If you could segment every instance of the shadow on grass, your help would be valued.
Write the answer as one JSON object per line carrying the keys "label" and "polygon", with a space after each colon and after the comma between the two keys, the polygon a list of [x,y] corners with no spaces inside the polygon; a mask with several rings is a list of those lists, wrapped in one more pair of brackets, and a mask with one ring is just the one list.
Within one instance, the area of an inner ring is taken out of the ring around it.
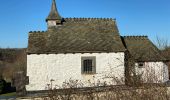
{"label": "shadow on grass", "polygon": [[1,89],[0,94],[0,95],[9,93],[13,93],[16,92],[16,88],[14,86],[13,88],[10,82],[6,82],[5,80],[0,80]]}

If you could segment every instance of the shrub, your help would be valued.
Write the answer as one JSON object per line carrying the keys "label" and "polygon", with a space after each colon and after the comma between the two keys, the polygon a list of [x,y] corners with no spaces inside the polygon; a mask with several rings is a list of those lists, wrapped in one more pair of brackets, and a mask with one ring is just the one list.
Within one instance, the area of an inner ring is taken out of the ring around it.
{"label": "shrub", "polygon": [[0,93],[3,93],[4,92],[5,84],[6,84],[5,80],[1,79],[0,82]]}

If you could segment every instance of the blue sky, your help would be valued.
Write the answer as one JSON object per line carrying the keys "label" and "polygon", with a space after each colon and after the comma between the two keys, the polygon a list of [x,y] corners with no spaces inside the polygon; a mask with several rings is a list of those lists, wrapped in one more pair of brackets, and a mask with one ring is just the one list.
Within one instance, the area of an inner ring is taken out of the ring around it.
{"label": "blue sky", "polygon": [[[87,17],[110,18],[116,18],[119,29],[121,35],[148,35],[151,40],[155,42],[157,37],[168,40],[170,37],[170,0],[56,0],[59,12],[62,17]],[[45,19],[49,13],[51,6],[51,0],[0,0],[0,47],[3,48],[9,47],[12,48],[22,48],[27,47],[28,39],[28,31],[37,31],[46,30],[47,28],[46,24]]]}

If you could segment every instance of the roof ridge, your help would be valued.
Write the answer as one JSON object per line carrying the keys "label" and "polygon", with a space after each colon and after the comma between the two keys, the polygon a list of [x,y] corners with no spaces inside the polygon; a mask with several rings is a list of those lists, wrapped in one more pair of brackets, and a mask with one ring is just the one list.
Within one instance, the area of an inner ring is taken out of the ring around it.
{"label": "roof ridge", "polygon": [[63,18],[66,20],[76,21],[74,20],[79,21],[93,20],[99,20],[112,21],[116,21],[116,19],[114,18],[89,18],[91,17],[87,18],[81,17],[77,18],[75,17],[71,18],[72,17],[68,18]]}
{"label": "roof ridge", "polygon": [[28,33],[43,33],[47,31],[45,31],[31,31]]}
{"label": "roof ridge", "polygon": [[123,38],[131,38],[144,39],[148,39],[148,36],[146,35],[138,35],[134,36],[123,36]]}

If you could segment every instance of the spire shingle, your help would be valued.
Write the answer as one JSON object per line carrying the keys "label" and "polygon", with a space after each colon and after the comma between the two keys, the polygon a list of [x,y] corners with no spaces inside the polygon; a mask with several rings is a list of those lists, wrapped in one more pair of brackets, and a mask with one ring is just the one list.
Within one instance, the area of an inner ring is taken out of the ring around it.
{"label": "spire shingle", "polygon": [[51,9],[50,13],[47,18],[46,21],[51,20],[61,20],[62,18],[59,14],[57,9],[55,0],[53,0],[52,3]]}

